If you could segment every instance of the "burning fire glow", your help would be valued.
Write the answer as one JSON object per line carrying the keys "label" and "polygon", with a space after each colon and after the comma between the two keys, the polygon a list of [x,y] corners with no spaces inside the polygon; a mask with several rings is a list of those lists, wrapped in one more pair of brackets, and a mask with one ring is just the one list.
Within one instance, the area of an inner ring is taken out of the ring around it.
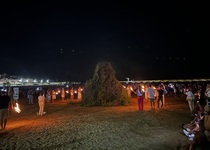
{"label": "burning fire glow", "polygon": [[144,86],[142,84],[142,91],[145,92]]}
{"label": "burning fire glow", "polygon": [[20,104],[16,103],[16,107],[14,107],[15,111],[19,113],[21,112],[20,107],[19,109],[19,105]]}
{"label": "burning fire glow", "polygon": [[130,87],[130,90],[136,94],[136,92],[132,89],[134,88]]}

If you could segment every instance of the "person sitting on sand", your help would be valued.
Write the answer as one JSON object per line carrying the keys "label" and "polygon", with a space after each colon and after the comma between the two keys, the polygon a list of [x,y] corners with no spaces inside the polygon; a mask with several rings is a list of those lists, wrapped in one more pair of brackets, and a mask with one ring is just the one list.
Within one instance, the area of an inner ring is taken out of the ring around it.
{"label": "person sitting on sand", "polygon": [[196,126],[195,122],[197,121],[198,123],[201,119],[202,121],[204,117],[204,110],[201,106],[198,100],[197,102],[198,106],[199,110],[198,109],[197,115],[196,113],[194,118],[190,123],[186,124],[182,124],[181,126],[183,129],[190,130],[194,129],[195,125]]}
{"label": "person sitting on sand", "polygon": [[196,132],[194,139],[193,137],[193,142],[188,145],[187,149],[193,150],[196,149],[204,150],[205,149],[210,149],[210,147],[209,134],[205,132],[207,131],[208,133],[210,130],[210,122],[208,118],[209,118],[209,114],[207,110],[204,108],[206,107],[202,108],[199,102],[198,100],[197,105],[198,103],[200,110],[198,111],[202,112],[202,115],[204,115],[204,120],[203,118],[200,122],[200,128],[198,132]]}
{"label": "person sitting on sand", "polygon": [[201,106],[199,102],[200,101],[197,101],[198,107],[199,109],[197,114],[195,114],[195,118],[188,124],[184,124],[181,126],[183,129],[184,134],[190,139],[188,140],[193,140],[193,137],[194,139],[196,133],[200,131],[200,121],[204,119],[204,110]]}
{"label": "person sitting on sand", "polygon": [[194,123],[194,127],[193,128],[189,128],[183,129],[184,134],[188,137],[188,139],[192,141],[195,136],[196,132],[198,132],[200,129],[199,122],[197,119]]}
{"label": "person sitting on sand", "polygon": [[186,149],[187,150],[205,150],[210,149],[210,143],[206,135],[201,131],[200,131],[196,133],[194,139],[193,137],[193,142],[188,145]]}

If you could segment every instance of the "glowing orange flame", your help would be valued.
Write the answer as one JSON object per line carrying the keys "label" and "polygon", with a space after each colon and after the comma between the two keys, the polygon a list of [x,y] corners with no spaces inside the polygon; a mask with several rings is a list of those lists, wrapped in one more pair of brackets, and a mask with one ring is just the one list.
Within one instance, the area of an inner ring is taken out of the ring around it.
{"label": "glowing orange flame", "polygon": [[19,105],[20,104],[16,103],[16,107],[14,107],[15,111],[19,113],[21,112],[20,107],[19,109]]}
{"label": "glowing orange flame", "polygon": [[133,91],[133,89],[134,88],[130,87],[130,90]]}

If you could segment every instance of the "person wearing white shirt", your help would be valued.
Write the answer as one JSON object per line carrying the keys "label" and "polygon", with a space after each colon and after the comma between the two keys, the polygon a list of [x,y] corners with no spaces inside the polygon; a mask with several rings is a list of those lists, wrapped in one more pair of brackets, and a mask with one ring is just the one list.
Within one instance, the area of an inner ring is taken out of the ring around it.
{"label": "person wearing white shirt", "polygon": [[155,92],[154,87],[153,89],[151,84],[150,84],[147,90],[147,94],[150,101],[151,109],[155,109]]}
{"label": "person wearing white shirt", "polygon": [[186,90],[186,99],[188,103],[191,113],[192,115],[194,111],[194,105],[193,94],[190,88]]}

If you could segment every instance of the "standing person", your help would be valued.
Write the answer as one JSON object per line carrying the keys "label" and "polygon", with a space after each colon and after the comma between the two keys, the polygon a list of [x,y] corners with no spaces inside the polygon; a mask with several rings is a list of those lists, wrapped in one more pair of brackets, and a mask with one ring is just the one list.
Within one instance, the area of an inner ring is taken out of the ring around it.
{"label": "standing person", "polygon": [[191,90],[191,88],[190,88],[186,90],[186,99],[188,102],[189,107],[191,112],[192,115],[194,111],[194,105],[193,94]]}
{"label": "standing person", "polygon": [[74,90],[74,99],[77,99],[78,97],[78,93],[76,87]]}
{"label": "standing person", "polygon": [[53,104],[56,99],[56,93],[54,89],[52,91],[52,97],[51,104],[52,102]]}
{"label": "standing person", "polygon": [[126,86],[128,87],[125,89],[127,89],[128,97],[131,97],[131,85],[130,84]]}
{"label": "standing person", "polygon": [[163,106],[163,99],[164,91],[162,86],[160,86],[158,90],[157,88],[158,96],[158,100],[157,98],[158,105],[158,109],[161,101],[161,109]]}
{"label": "standing person", "polygon": [[51,100],[51,93],[52,95],[51,89],[48,89],[47,92],[47,97],[46,95],[47,99],[47,103],[49,103]]}
{"label": "standing person", "polygon": [[70,93],[71,99],[74,99],[74,91],[73,86],[70,90]]}
{"label": "standing person", "polygon": [[62,102],[65,98],[65,92],[64,88],[62,88],[61,93]]}
{"label": "standing person", "polygon": [[162,99],[163,97],[163,105],[165,105],[165,94],[167,94],[167,91],[164,84],[162,82],[161,85],[164,92]]}
{"label": "standing person", "polygon": [[13,98],[14,92],[12,87],[10,87],[8,91],[8,96],[10,97],[12,105],[13,104],[14,106],[15,102]]}
{"label": "standing person", "polygon": [[205,97],[205,87],[203,85],[199,85],[197,93],[198,93],[198,97],[199,103],[203,106],[207,105],[206,104]]}
{"label": "standing person", "polygon": [[148,86],[146,84],[145,88],[145,92],[146,90],[144,97],[146,99],[148,99],[148,93],[147,95]]}
{"label": "standing person", "polygon": [[138,108],[140,111],[143,110],[143,94],[142,90],[141,85],[139,85],[136,92],[137,96],[138,104]]}
{"label": "standing person", "polygon": [[207,98],[206,103],[206,108],[207,106],[209,110],[210,106],[210,84],[207,84],[205,92],[206,100]]}
{"label": "standing person", "polygon": [[82,98],[82,88],[80,86],[78,89],[78,99],[81,100]]}
{"label": "standing person", "polygon": [[29,104],[33,104],[33,99],[34,93],[32,89],[30,91],[29,89],[28,96],[29,100]]}
{"label": "standing person", "polygon": [[5,91],[2,91],[2,95],[0,97],[0,112],[1,128],[2,130],[6,129],[7,120],[9,116],[9,108],[13,108],[13,106],[11,102],[11,98],[7,95]]}
{"label": "standing person", "polygon": [[39,109],[38,115],[42,116],[44,112],[45,101],[45,97],[42,91],[41,91],[38,97],[38,101]]}
{"label": "standing person", "polygon": [[149,86],[147,90],[147,94],[150,101],[151,109],[155,109],[155,90],[153,89],[151,84],[149,84]]}

